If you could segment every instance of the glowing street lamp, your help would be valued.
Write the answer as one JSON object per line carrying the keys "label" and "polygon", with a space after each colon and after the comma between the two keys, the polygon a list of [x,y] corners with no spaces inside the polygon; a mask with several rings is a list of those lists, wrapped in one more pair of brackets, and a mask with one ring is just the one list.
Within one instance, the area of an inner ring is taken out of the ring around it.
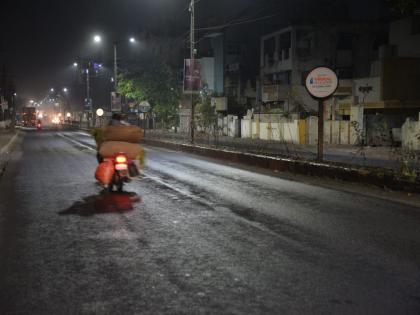
{"label": "glowing street lamp", "polygon": [[96,43],[100,43],[102,40],[101,36],[97,35],[96,34],[93,38],[94,42]]}
{"label": "glowing street lamp", "polygon": [[132,37],[129,39],[130,43],[136,43],[136,39],[133,37]]}
{"label": "glowing street lamp", "polygon": [[76,62],[74,62],[73,65],[73,67],[78,67],[78,63]]}
{"label": "glowing street lamp", "polygon": [[51,87],[50,92],[54,92],[55,91],[53,87],[52,89]]}
{"label": "glowing street lamp", "polygon": [[65,86],[63,89],[64,94],[65,93],[69,92],[68,91],[68,90]]}

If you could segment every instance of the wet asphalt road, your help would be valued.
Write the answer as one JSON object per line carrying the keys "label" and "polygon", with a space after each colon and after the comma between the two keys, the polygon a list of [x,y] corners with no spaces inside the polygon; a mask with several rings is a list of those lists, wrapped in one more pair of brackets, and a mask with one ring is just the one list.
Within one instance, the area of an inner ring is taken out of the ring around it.
{"label": "wet asphalt road", "polygon": [[248,171],[191,155],[155,148],[147,148],[147,165],[143,177],[126,186],[126,194],[103,194],[93,176],[96,163],[94,153],[89,147],[93,140],[81,133],[63,132],[26,132],[17,144],[5,174],[0,181],[0,314],[324,314],[420,314],[420,208],[334,190]]}

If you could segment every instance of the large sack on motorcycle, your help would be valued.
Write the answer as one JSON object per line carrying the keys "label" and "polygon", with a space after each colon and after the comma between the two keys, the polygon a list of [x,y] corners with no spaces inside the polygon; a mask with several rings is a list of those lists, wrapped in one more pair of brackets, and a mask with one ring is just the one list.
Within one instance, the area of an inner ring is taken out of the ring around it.
{"label": "large sack on motorcycle", "polygon": [[121,141],[133,143],[137,143],[143,138],[144,134],[143,130],[137,126],[127,125],[116,125],[112,126],[108,126],[104,128],[102,133],[102,137],[104,141]]}
{"label": "large sack on motorcycle", "polygon": [[111,158],[115,156],[115,154],[120,153],[124,153],[130,159],[135,159],[141,154],[142,150],[141,146],[139,144],[135,143],[131,143],[119,141],[105,141],[101,146],[99,152],[102,157],[107,158]]}
{"label": "large sack on motorcycle", "polygon": [[95,173],[95,178],[101,183],[105,185],[108,185],[112,180],[115,170],[114,171],[114,166],[112,160],[101,162],[98,166]]}
{"label": "large sack on motorcycle", "polygon": [[95,140],[96,142],[97,148],[98,150],[104,141],[104,132],[105,128],[103,127],[99,128],[94,128],[91,132],[91,133]]}

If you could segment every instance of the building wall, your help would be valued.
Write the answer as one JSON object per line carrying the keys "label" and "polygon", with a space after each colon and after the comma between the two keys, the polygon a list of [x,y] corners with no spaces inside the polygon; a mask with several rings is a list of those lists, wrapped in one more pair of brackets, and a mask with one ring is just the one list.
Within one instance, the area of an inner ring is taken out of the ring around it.
{"label": "building wall", "polygon": [[211,91],[215,91],[215,63],[214,58],[210,57],[200,58],[202,80],[203,84],[207,84],[208,89]]}
{"label": "building wall", "polygon": [[[378,75],[378,77],[371,77],[361,78],[353,80],[353,95],[357,97],[360,103],[364,102],[367,103],[374,103],[382,101],[382,94],[381,79]],[[368,86],[372,88],[372,89],[369,93],[365,94],[358,89],[361,87],[366,87]]]}
{"label": "building wall", "polygon": [[383,100],[416,101],[420,100],[420,58],[389,58],[384,61],[383,74]]}
{"label": "building wall", "polygon": [[410,121],[408,118],[407,120],[402,127],[402,144],[403,148],[411,150],[415,150],[420,151],[420,112],[419,115],[419,120],[417,121]]}
{"label": "building wall", "polygon": [[[317,111],[318,105],[309,95],[304,86],[304,78],[309,71],[318,66],[324,65],[337,69],[340,79],[352,79],[356,77],[369,77],[373,71],[376,75],[379,71],[379,63],[375,68],[371,66],[373,60],[379,56],[379,49],[373,45],[379,32],[384,32],[384,27],[379,24],[346,24],[295,25],[264,36],[261,40],[261,85],[268,85],[265,79],[271,75],[290,71],[290,80],[286,83],[269,83],[279,85],[279,90],[288,88],[292,93],[279,93],[277,101],[295,102],[304,106],[308,111]],[[278,37],[287,32],[291,32],[291,41],[290,58],[286,61],[276,61],[268,63],[264,43],[267,39],[276,38],[275,49],[279,46]],[[379,99],[380,97],[372,93],[371,98]],[[352,93],[350,84],[348,92],[349,97]],[[263,97],[263,101],[273,101],[266,97]],[[289,100],[289,94],[293,95],[294,100]],[[373,80],[376,86],[377,80]],[[339,43],[344,42],[344,46]]]}
{"label": "building wall", "polygon": [[215,71],[215,92],[219,94],[223,94],[224,92],[224,72],[225,64],[224,55],[225,57],[224,48],[224,36],[220,35],[211,39],[211,42],[214,53]]}
{"label": "building wall", "polygon": [[420,17],[415,17],[410,17],[392,22],[390,26],[390,34],[389,39],[390,45],[394,45],[398,47],[397,51],[399,57],[415,57],[420,58],[420,33],[413,34],[413,20]]}
{"label": "building wall", "polygon": [[252,120],[250,119],[242,119],[241,122],[241,137],[244,138],[251,138],[252,136]]}

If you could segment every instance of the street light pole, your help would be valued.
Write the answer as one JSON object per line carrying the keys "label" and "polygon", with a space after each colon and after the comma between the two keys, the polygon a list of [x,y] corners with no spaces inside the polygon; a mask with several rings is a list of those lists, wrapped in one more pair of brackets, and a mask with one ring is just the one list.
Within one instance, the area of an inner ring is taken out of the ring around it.
{"label": "street light pole", "polygon": [[[90,107],[91,106],[90,97],[90,75],[89,70],[90,66],[90,62],[88,62],[88,65],[86,71],[86,101],[89,107],[88,106],[89,109],[87,115],[89,116],[87,117],[88,123],[88,129],[90,126],[90,113],[92,110]],[[86,107],[86,104],[85,105]],[[86,111],[86,108],[85,109]]]}
{"label": "street light pole", "polygon": [[87,68],[86,71],[86,88],[87,102],[89,102],[90,98],[90,79],[89,68]]}
{"label": "street light pole", "polygon": [[[195,0],[191,0],[190,7],[191,17],[190,44],[190,72],[191,70],[193,75],[194,74],[195,64]],[[193,89],[191,89],[191,117],[190,121],[191,139],[190,138],[192,145],[194,142],[194,133],[195,117],[194,98]]]}
{"label": "street light pole", "polygon": [[114,87],[116,93],[117,91],[117,60],[117,44],[115,41],[113,46],[114,50]]}

